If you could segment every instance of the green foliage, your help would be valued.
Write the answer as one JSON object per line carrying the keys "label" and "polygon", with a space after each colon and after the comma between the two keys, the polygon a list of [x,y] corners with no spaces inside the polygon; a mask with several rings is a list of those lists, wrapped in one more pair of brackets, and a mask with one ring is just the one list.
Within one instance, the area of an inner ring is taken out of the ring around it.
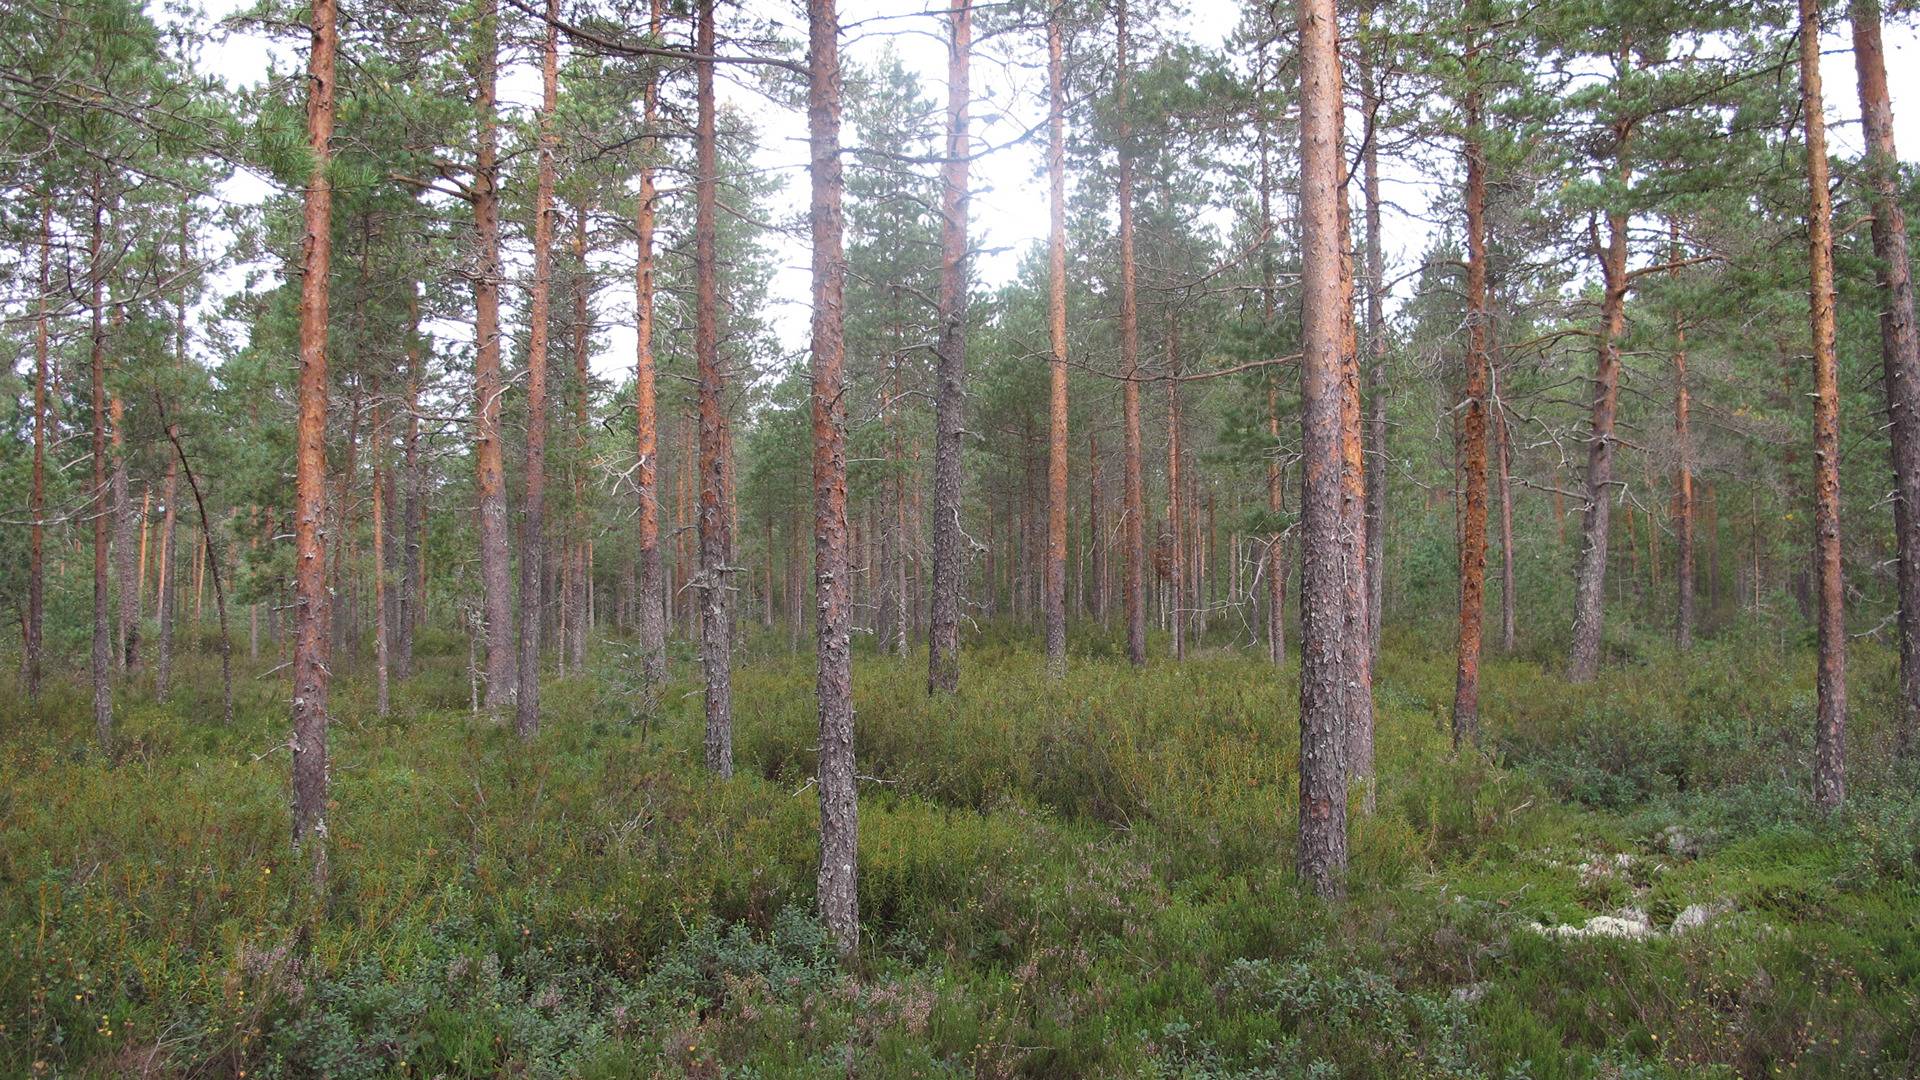
{"label": "green foliage", "polygon": [[[664,715],[642,723],[618,691],[621,647],[603,641],[588,675],[550,683],[542,738],[531,746],[465,712],[464,644],[422,637],[423,673],[397,686],[395,716],[378,721],[359,674],[336,682],[334,890],[316,922],[285,846],[283,707],[270,683],[243,677],[236,726],[218,728],[209,656],[184,655],[180,695],[166,706],[132,696],[115,762],[85,750],[90,710],[78,687],[54,681],[36,711],[9,695],[0,741],[0,1071],[104,1074],[150,1059],[168,1070],[291,1076],[1085,1075],[1194,1077],[1743,1075],[1782,1063],[1807,1076],[1910,1067],[1920,960],[1912,923],[1919,872],[1913,778],[1887,765],[1879,690],[1857,702],[1856,805],[1833,822],[1804,811],[1796,740],[1767,734],[1799,719],[1797,645],[1748,668],[1734,646],[1624,669],[1574,698],[1528,663],[1489,661],[1486,709],[1498,759],[1449,757],[1438,723],[1452,683],[1446,658],[1391,646],[1380,677],[1379,811],[1354,817],[1353,897],[1331,908],[1296,888],[1291,873],[1292,672],[1223,653],[1131,674],[1120,660],[1078,660],[1056,687],[1018,636],[993,627],[969,651],[961,695],[929,702],[916,663],[871,657],[859,665],[862,908],[868,948],[845,970],[805,911],[815,864],[808,662],[774,654],[742,667],[736,685],[740,778],[717,785],[700,769],[698,700],[669,688]],[[1693,904],[1727,905],[1706,929],[1646,942],[1554,941],[1526,928],[1639,907],[1663,930]],[[1751,752],[1728,754],[1720,731],[1754,723]]]}

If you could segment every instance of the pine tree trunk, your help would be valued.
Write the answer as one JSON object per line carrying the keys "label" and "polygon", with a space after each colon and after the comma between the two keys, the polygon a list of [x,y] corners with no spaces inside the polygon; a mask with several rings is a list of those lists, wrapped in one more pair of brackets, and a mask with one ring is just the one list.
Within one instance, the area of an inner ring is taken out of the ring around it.
{"label": "pine tree trunk", "polygon": [[1341,307],[1342,249],[1338,204],[1343,151],[1337,15],[1334,0],[1297,0],[1301,78],[1300,96],[1303,361],[1302,366],[1303,483],[1302,608],[1298,873],[1322,898],[1342,895],[1347,861],[1346,809],[1349,664],[1342,645],[1347,619],[1348,546],[1342,539],[1342,347],[1351,318]]}
{"label": "pine tree trunk", "polygon": [[1362,154],[1365,243],[1367,365],[1364,376],[1367,407],[1365,434],[1365,546],[1369,664],[1377,666],[1382,628],[1387,472],[1387,427],[1385,382],[1389,348],[1384,316],[1385,270],[1378,151],[1379,138],[1377,110],[1383,107],[1380,78],[1370,53],[1361,54],[1361,75],[1368,108]]}
{"label": "pine tree trunk", "polygon": [[812,479],[814,488],[817,626],[818,768],[821,855],[817,886],[820,915],[844,957],[854,954],[859,940],[857,893],[857,817],[851,672],[844,378],[845,341],[843,336],[845,265],[842,243],[841,81],[834,0],[809,0],[810,45],[808,110],[811,154],[811,202],[813,301],[811,360]]}
{"label": "pine tree trunk", "polygon": [[91,436],[93,540],[93,622],[91,668],[96,733],[103,752],[112,753],[112,710],[111,683],[112,655],[109,604],[110,496],[107,465],[105,368],[106,336],[105,317],[104,204],[102,178],[96,170],[91,183],[91,225],[88,272],[91,289],[90,369],[92,421]]}
{"label": "pine tree trunk", "polygon": [[1047,23],[1049,91],[1049,139],[1048,162],[1050,187],[1049,298],[1050,375],[1047,544],[1044,597],[1045,642],[1048,674],[1056,679],[1066,674],[1066,569],[1068,477],[1068,394],[1066,298],[1065,151],[1061,17],[1058,0],[1049,5]]}
{"label": "pine tree trunk", "polygon": [[938,298],[938,338],[935,346],[936,366],[933,556],[933,589],[929,636],[929,694],[956,693],[959,685],[959,617],[965,591],[965,556],[961,526],[963,484],[962,443],[964,424],[968,265],[970,59],[972,0],[955,0],[950,15],[946,156],[942,171],[941,275]]}
{"label": "pine tree trunk", "polygon": [[[1289,570],[1285,555],[1284,532],[1276,531],[1268,535],[1266,566],[1268,590],[1267,637],[1269,660],[1276,665],[1284,664],[1286,659],[1285,608],[1285,590]],[[1267,458],[1267,487],[1268,509],[1276,517],[1284,512],[1284,481],[1279,449],[1280,425],[1277,386],[1270,385],[1268,391],[1268,431],[1274,445]]]}
{"label": "pine tree trunk", "polygon": [[[163,479],[162,492],[163,509],[159,543],[157,578],[157,611],[158,641],[155,674],[155,694],[158,699],[165,700],[170,692],[173,655],[173,626],[175,614],[175,535],[177,518],[178,478],[178,463],[170,459]],[[170,439],[177,438],[177,427],[170,426],[167,433]]]}
{"label": "pine tree trunk", "polygon": [[1123,526],[1125,563],[1124,588],[1128,659],[1136,668],[1146,662],[1146,574],[1145,513],[1141,455],[1141,423],[1139,393],[1139,354],[1133,193],[1134,172],[1131,123],[1129,116],[1128,0],[1120,0],[1116,7],[1116,49],[1115,106],[1119,121],[1116,139],[1119,260],[1121,277],[1120,314],[1120,341],[1124,436]]}
{"label": "pine tree trunk", "polygon": [[376,687],[376,715],[385,718],[390,713],[390,627],[387,604],[387,552],[385,531],[386,511],[385,431],[383,427],[379,378],[374,375],[372,417],[370,421],[372,561]]}
{"label": "pine tree trunk", "polygon": [[[1624,310],[1627,290],[1628,216],[1623,210],[1607,213],[1608,242],[1602,258],[1603,286],[1601,340],[1592,390],[1581,547],[1576,567],[1575,606],[1568,680],[1575,683],[1591,681],[1598,672],[1603,631],[1615,425],[1620,373],[1620,341],[1624,328]],[[1631,127],[1623,122],[1615,126],[1618,184],[1627,185],[1631,171],[1627,154]],[[1627,62],[1624,50],[1619,65],[1624,70]]]}
{"label": "pine tree trunk", "polygon": [[1497,444],[1502,556],[1502,600],[1501,611],[1503,652],[1511,654],[1516,649],[1516,555],[1514,544],[1510,433],[1505,413],[1500,404],[1500,397],[1496,392],[1493,402],[1493,429]]}
{"label": "pine tree trunk", "polygon": [[407,377],[405,404],[407,413],[403,449],[403,482],[405,487],[402,515],[396,617],[391,628],[393,636],[392,676],[404,680],[412,675],[414,633],[420,622],[421,593],[418,587],[425,509],[425,458],[420,452],[420,391],[424,376],[423,347],[419,337],[419,284],[411,282],[408,290]]}
{"label": "pine tree trunk", "polygon": [[31,481],[28,603],[23,644],[29,699],[38,700],[43,668],[44,592],[45,457],[49,439],[48,388],[50,361],[50,321],[49,306],[52,289],[51,264],[52,240],[52,197],[42,195],[38,295],[35,320],[35,368],[33,398],[33,448]]}
{"label": "pine tree trunk", "polygon": [[[1487,334],[1486,169],[1481,130],[1481,100],[1478,86],[1472,86],[1465,93],[1466,130],[1464,152],[1466,161],[1467,301],[1468,340],[1463,398],[1462,449],[1464,506],[1462,539],[1459,551],[1459,598],[1456,689],[1452,715],[1453,747],[1480,744],[1479,667],[1482,650],[1488,506],[1487,400],[1489,381]],[[1468,78],[1475,78],[1479,51],[1478,46],[1467,51]]]}
{"label": "pine tree trunk", "polygon": [[[728,580],[730,493],[728,489],[726,381],[719,354],[716,236],[718,176],[713,59],[697,61],[696,202],[696,351],[698,375],[699,557],[698,587],[701,603],[701,655],[705,681],[705,761],[708,768],[724,779],[732,776],[731,599]],[[714,0],[699,0],[697,55],[712,58],[715,47]]]}
{"label": "pine tree trunk", "polygon": [[1097,435],[1089,431],[1088,446],[1089,502],[1087,532],[1089,548],[1089,612],[1105,628],[1108,614],[1106,582],[1108,576],[1107,539],[1103,531],[1104,513],[1101,471]]}
{"label": "pine tree trunk", "polygon": [[1900,653],[1898,745],[1903,757],[1920,753],[1920,331],[1916,331],[1913,292],[1905,220],[1897,189],[1897,156],[1881,33],[1880,0],[1852,0],[1854,46],[1862,120],[1867,145],[1869,182],[1872,190],[1873,239],[1879,282],[1886,295],[1886,308],[1880,318],[1884,377],[1895,488],[1893,504],[1898,566]]}
{"label": "pine tree trunk", "polygon": [[[1344,157],[1341,181],[1335,192],[1340,247],[1339,310],[1341,315],[1340,360],[1341,541],[1346,554],[1347,570],[1344,582],[1346,598],[1341,646],[1348,679],[1346,736],[1348,774],[1362,786],[1362,812],[1372,814],[1377,798],[1374,771],[1374,727],[1365,534],[1365,468],[1363,447],[1358,328],[1353,317],[1355,289],[1354,252],[1347,239],[1353,234]],[[1336,97],[1344,95],[1336,66]]]}
{"label": "pine tree trunk", "polygon": [[[1261,268],[1262,279],[1261,292],[1263,322],[1271,327],[1277,317],[1277,291],[1272,238],[1274,226],[1271,205],[1273,183],[1270,144],[1270,123],[1263,108],[1256,113],[1259,178],[1258,200],[1262,235],[1267,239],[1262,243]],[[1268,590],[1266,629],[1268,659],[1275,665],[1285,664],[1286,640],[1284,616],[1287,569],[1283,531],[1277,529],[1267,536],[1265,567]],[[1267,454],[1266,489],[1268,511],[1277,519],[1284,510],[1284,479],[1279,447],[1280,429],[1278,376],[1270,373],[1267,397],[1268,432],[1273,444]],[[1261,42],[1258,69],[1263,80],[1267,77],[1266,42]]]}
{"label": "pine tree trunk", "polygon": [[[658,707],[658,688],[666,676],[666,621],[662,555],[659,544],[658,452],[655,356],[653,352],[655,258],[653,248],[656,197],[652,159],[659,146],[655,131],[658,83],[650,77],[644,89],[644,118],[649,150],[641,165],[636,213],[638,260],[636,268],[636,482],[639,568],[637,620],[645,710],[650,713]],[[663,0],[652,0],[652,28],[655,38],[661,30]]]}
{"label": "pine tree trunk", "polygon": [[574,406],[575,434],[574,458],[571,465],[574,507],[575,560],[573,564],[572,627],[568,638],[575,672],[585,672],[588,637],[591,631],[590,590],[592,567],[586,472],[588,456],[589,411],[591,390],[589,364],[591,292],[593,282],[587,263],[588,210],[584,201],[576,206],[573,248],[575,280],[573,294],[572,346],[575,392]]}
{"label": "pine tree trunk", "polygon": [[109,410],[111,429],[111,500],[113,511],[113,543],[117,593],[118,633],[115,663],[123,672],[132,673],[139,665],[140,612],[141,608],[137,583],[136,520],[138,512],[130,497],[125,426],[124,404],[118,394],[111,394]]}
{"label": "pine tree trunk", "polygon": [[292,814],[294,847],[308,855],[313,896],[324,899],[327,882],[327,816],[328,780],[325,546],[325,439],[328,388],[326,346],[331,223],[330,144],[334,120],[336,14],[335,0],[313,0],[309,65],[308,134],[313,163],[305,195],[305,225],[302,248],[295,495],[295,634],[292,712]]}
{"label": "pine tree trunk", "polygon": [[1181,469],[1181,428],[1179,386],[1180,363],[1178,322],[1170,314],[1164,342],[1169,379],[1165,382],[1168,431],[1168,450],[1167,455],[1169,563],[1169,609],[1174,655],[1177,662],[1186,659],[1187,633],[1190,613],[1186,599],[1185,568],[1187,550],[1185,542],[1185,508],[1183,500]]}
{"label": "pine tree trunk", "polygon": [[1809,192],[1810,322],[1814,360],[1815,560],[1818,600],[1817,715],[1815,737],[1814,794],[1818,806],[1832,812],[1844,801],[1846,698],[1846,632],[1842,567],[1839,470],[1839,413],[1835,336],[1835,294],[1828,167],[1820,67],[1820,8],[1818,0],[1800,0],[1801,101],[1807,151]]}
{"label": "pine tree trunk", "polygon": [[537,733],[540,717],[540,661],[547,539],[544,515],[545,464],[547,425],[547,367],[550,324],[553,230],[552,211],[557,138],[553,120],[557,105],[559,0],[547,0],[542,59],[543,100],[539,115],[538,165],[533,220],[533,272],[527,364],[527,418],[520,568],[520,631],[518,639],[518,695],[516,701],[516,731],[523,740]]}
{"label": "pine tree trunk", "polygon": [[138,569],[135,593],[136,599],[135,612],[136,620],[144,619],[147,573],[149,549],[149,523],[152,498],[151,481],[143,483],[143,492],[141,505],[136,517],[139,524]]}
{"label": "pine tree trunk", "polygon": [[[1690,398],[1687,364],[1686,324],[1683,316],[1676,315],[1673,363],[1675,382],[1674,424],[1677,459],[1674,501],[1674,529],[1676,540],[1676,563],[1675,586],[1676,614],[1675,635],[1678,649],[1684,652],[1692,647],[1695,616],[1695,554],[1694,541],[1695,511],[1693,485],[1693,456],[1690,429]],[[1673,261],[1678,262],[1680,255],[1679,224],[1674,220],[1671,224]]]}
{"label": "pine tree trunk", "polygon": [[485,648],[484,671],[486,707],[497,712],[514,700],[516,679],[511,575],[501,422],[501,399],[505,391],[501,375],[500,288],[505,275],[500,256],[496,100],[499,0],[484,0],[480,17],[476,87],[478,138],[472,197],[480,260],[475,277],[475,417],[473,429]]}

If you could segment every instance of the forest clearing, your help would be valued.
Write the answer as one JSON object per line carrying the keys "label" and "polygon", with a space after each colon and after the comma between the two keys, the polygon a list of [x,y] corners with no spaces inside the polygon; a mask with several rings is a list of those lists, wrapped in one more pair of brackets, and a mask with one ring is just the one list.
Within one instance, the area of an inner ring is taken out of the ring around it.
{"label": "forest clearing", "polygon": [[1915,11],[1883,1],[1430,0],[871,0],[843,13],[833,0],[210,0],[0,1],[0,349],[0,708],[0,1074],[30,1077],[726,1077],[1603,1078],[1920,1076],[1920,348],[1906,239],[1920,176],[1896,146]]}

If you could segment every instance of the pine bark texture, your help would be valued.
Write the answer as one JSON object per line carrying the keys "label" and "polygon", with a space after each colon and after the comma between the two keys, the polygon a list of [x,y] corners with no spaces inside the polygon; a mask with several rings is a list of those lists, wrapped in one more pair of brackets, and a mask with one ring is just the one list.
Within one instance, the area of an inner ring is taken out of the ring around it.
{"label": "pine bark texture", "polygon": [[103,751],[112,752],[111,641],[109,602],[110,496],[107,465],[105,368],[106,358],[104,235],[102,180],[96,171],[91,184],[91,224],[88,271],[91,290],[90,354],[93,580],[93,620],[91,650],[91,671],[96,735]]}
{"label": "pine bark texture", "polygon": [[1334,0],[1297,0],[1300,57],[1302,380],[1302,607],[1298,873],[1322,898],[1342,895],[1347,861],[1346,798],[1346,748],[1349,670],[1343,647],[1347,616],[1348,545],[1342,539],[1341,352],[1351,317],[1342,307],[1342,238],[1338,210],[1343,151],[1337,15]]}
{"label": "pine bark texture", "polygon": [[[1607,213],[1608,242],[1602,256],[1603,292],[1599,351],[1592,386],[1581,547],[1576,566],[1575,606],[1568,680],[1577,684],[1593,680],[1599,669],[1603,630],[1615,426],[1620,374],[1620,342],[1624,329],[1624,313],[1627,290],[1628,214],[1617,210]],[[1628,154],[1631,127],[1623,122],[1614,127],[1618,182],[1624,187],[1631,175]]]}
{"label": "pine bark texture", "polygon": [[530,738],[537,732],[540,718],[540,662],[546,539],[544,510],[547,421],[547,372],[550,332],[553,229],[552,213],[557,135],[554,128],[558,71],[558,0],[548,0],[542,55],[543,98],[539,118],[538,166],[533,214],[533,276],[530,302],[527,365],[527,410],[519,585],[521,620],[519,639],[515,729],[521,738]]}
{"label": "pine bark texture", "polygon": [[1048,153],[1050,226],[1049,261],[1049,326],[1050,350],[1048,496],[1048,524],[1044,598],[1045,644],[1048,674],[1056,679],[1064,675],[1066,666],[1066,576],[1068,472],[1068,395],[1066,285],[1065,156],[1061,10],[1057,0],[1049,6],[1047,24],[1049,92],[1049,144]]}
{"label": "pine bark texture", "polygon": [[962,442],[964,427],[968,259],[970,64],[972,0],[955,0],[950,15],[946,154],[942,172],[941,274],[938,297],[938,338],[936,344],[936,410],[932,590],[929,636],[929,693],[955,693],[959,683],[959,617],[964,595],[965,566],[960,516],[962,511]]}
{"label": "pine bark texture", "polygon": [[1360,68],[1367,109],[1367,128],[1362,151],[1365,245],[1367,365],[1365,371],[1366,416],[1364,433],[1365,453],[1365,548],[1369,663],[1377,666],[1382,632],[1387,471],[1387,425],[1385,384],[1389,353],[1384,307],[1386,285],[1379,166],[1377,111],[1383,107],[1380,76],[1370,53],[1362,53]]}
{"label": "pine bark texture", "polygon": [[1814,567],[1817,589],[1817,632],[1818,642],[1814,785],[1815,804],[1831,812],[1844,802],[1846,698],[1844,590],[1842,572],[1839,471],[1839,410],[1836,353],[1835,292],[1831,224],[1831,202],[1820,67],[1820,9],[1818,0],[1800,0],[1801,103],[1805,132],[1809,194],[1808,236],[1810,275],[1810,326],[1813,348],[1814,404]]}
{"label": "pine bark texture", "polygon": [[25,666],[29,698],[37,700],[43,671],[45,476],[45,460],[49,435],[48,388],[50,361],[49,305],[52,291],[51,261],[52,247],[52,199],[43,195],[40,225],[40,252],[37,277],[38,296],[35,320],[32,468],[29,512],[30,520],[28,602],[24,632]]}
{"label": "pine bark texture", "polygon": [[327,584],[325,578],[326,461],[325,440],[328,401],[327,332],[332,190],[328,173],[334,117],[337,8],[334,0],[314,0],[312,5],[307,116],[309,146],[313,165],[306,189],[302,246],[295,493],[295,577],[292,721],[292,830],[294,847],[307,856],[313,893],[323,896],[327,881],[328,713]]}
{"label": "pine bark texture", "polygon": [[[1674,500],[1674,531],[1676,543],[1675,606],[1675,635],[1677,648],[1684,652],[1692,647],[1695,618],[1695,504],[1693,485],[1693,453],[1690,426],[1690,391],[1688,379],[1686,325],[1684,315],[1675,314],[1673,372],[1675,381],[1674,428],[1677,459]],[[1672,223],[1673,261],[1678,263],[1680,256],[1679,227],[1677,221]]]}
{"label": "pine bark texture", "polygon": [[[1463,507],[1459,563],[1456,687],[1452,716],[1453,746],[1478,745],[1480,737],[1479,702],[1479,670],[1483,639],[1488,507],[1488,395],[1486,201],[1485,157],[1480,129],[1480,93],[1476,87],[1466,92],[1466,191],[1467,275],[1466,312],[1468,336],[1461,430]],[[1468,64],[1472,68],[1476,51],[1470,49]]]}
{"label": "pine bark texture", "polygon": [[696,302],[695,346],[698,384],[698,522],[701,658],[705,681],[705,762],[709,770],[726,779],[733,774],[731,672],[732,601],[727,580],[730,514],[726,380],[719,353],[716,234],[718,177],[714,79],[715,24],[714,0],[699,0],[696,54],[707,59],[697,61],[696,198],[695,248]]}
{"label": "pine bark texture", "polygon": [[1129,75],[1127,1],[1119,0],[1116,9],[1116,59],[1115,94],[1118,122],[1116,139],[1118,224],[1120,272],[1120,341],[1124,436],[1123,498],[1124,592],[1128,659],[1136,668],[1146,662],[1145,564],[1146,558],[1139,388],[1139,340],[1136,281],[1134,201],[1134,169],[1129,103]]}
{"label": "pine bark texture", "polygon": [[110,482],[113,519],[113,542],[117,600],[117,641],[115,665],[124,672],[133,672],[140,663],[140,623],[141,607],[139,594],[136,538],[139,532],[139,509],[131,498],[125,433],[126,423],[124,403],[118,393],[111,393],[109,408],[112,468]]}
{"label": "pine bark texture", "polygon": [[1894,517],[1898,564],[1900,651],[1898,739],[1902,755],[1920,754],[1920,331],[1916,330],[1913,291],[1905,218],[1897,190],[1897,154],[1881,31],[1880,0],[1852,0],[1854,48],[1872,199],[1872,235],[1880,286],[1886,295],[1880,319],[1884,379],[1894,480]]}
{"label": "pine bark texture", "polygon": [[811,211],[813,291],[811,428],[815,540],[818,722],[820,746],[817,769],[820,815],[820,863],[816,888],[820,914],[842,955],[854,954],[859,940],[857,889],[857,809],[850,648],[851,620],[844,385],[844,299],[846,268],[843,246],[841,130],[841,77],[837,40],[839,27],[834,0],[809,0],[810,51],[808,108],[812,173]]}
{"label": "pine bark texture", "polygon": [[500,252],[496,102],[498,63],[498,0],[485,0],[480,18],[476,90],[478,144],[472,183],[472,201],[478,251],[473,284],[475,295],[475,408],[473,429],[483,633],[485,637],[484,673],[486,706],[496,712],[514,700],[516,680],[511,576],[501,420],[501,399],[505,391],[501,376],[500,290],[504,275]]}
{"label": "pine bark texture", "polygon": [[[636,482],[638,547],[637,624],[646,711],[657,709],[659,687],[666,677],[666,620],[657,472],[658,448],[655,357],[653,348],[655,271],[654,243],[656,199],[653,158],[658,149],[657,120],[658,83],[650,76],[644,89],[643,119],[649,148],[641,166],[635,219],[638,250],[635,281],[636,299]],[[661,29],[663,0],[652,0],[651,29],[657,39]]]}

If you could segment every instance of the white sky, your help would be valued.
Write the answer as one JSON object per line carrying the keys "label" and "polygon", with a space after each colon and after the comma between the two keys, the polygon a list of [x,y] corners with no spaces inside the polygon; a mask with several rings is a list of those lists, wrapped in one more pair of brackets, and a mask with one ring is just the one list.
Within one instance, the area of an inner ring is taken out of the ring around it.
{"label": "white sky", "polygon": [[[975,286],[991,288],[1013,278],[1024,252],[1045,241],[1049,224],[1044,176],[1038,174],[1045,145],[1038,140],[981,157],[973,163],[972,240],[981,254],[974,261]],[[922,0],[855,0],[843,3],[840,19],[849,27],[878,16],[907,16],[870,24],[874,33],[851,30],[843,43],[844,64],[872,63],[889,46],[920,76],[924,95],[944,103],[947,57],[944,6]],[[971,72],[976,105],[973,133],[977,146],[1002,145],[1044,117],[1044,70],[1015,69],[979,55]],[[801,213],[806,204],[804,116],[770,104],[744,85],[723,77],[718,83],[722,101],[753,116],[763,138],[756,164],[786,178],[785,189],[774,198],[775,217]],[[810,284],[805,239],[772,238],[777,267],[770,288],[775,309],[767,315],[783,348],[798,353],[807,339]],[[1848,157],[1859,154],[1861,143],[1849,31],[1843,23],[1825,37],[1822,67],[1833,152]],[[258,85],[275,62],[282,72],[298,70],[304,60],[285,45],[246,35],[221,37],[209,31],[200,58],[202,68],[235,86]],[[1889,23],[1885,32],[1898,142],[1906,161],[1920,155],[1920,67],[1920,38],[1910,26]],[[634,350],[628,290],[609,288],[597,298],[602,347],[591,363],[597,376],[618,384],[631,364]],[[1179,28],[1198,45],[1218,46],[1238,22],[1243,9],[1239,0],[1192,0]],[[1429,244],[1431,225],[1390,212],[1385,223],[1390,280],[1416,260]],[[500,95],[504,109],[533,109],[539,96],[538,72],[531,64],[522,63],[503,69]],[[1428,195],[1417,169],[1386,164],[1391,178],[1400,183],[1393,197],[1418,216]],[[264,179],[242,173],[223,186],[221,197],[236,203],[257,203],[271,190]],[[210,23],[246,6],[244,0],[208,0],[206,18]],[[1045,58],[1039,42],[1022,42],[1022,59],[1036,64]],[[229,270],[215,288],[238,288],[242,270]],[[761,12],[789,10],[778,0],[750,0]],[[790,16],[793,36],[804,38],[797,12]],[[445,327],[449,336],[462,336],[462,327]]]}

